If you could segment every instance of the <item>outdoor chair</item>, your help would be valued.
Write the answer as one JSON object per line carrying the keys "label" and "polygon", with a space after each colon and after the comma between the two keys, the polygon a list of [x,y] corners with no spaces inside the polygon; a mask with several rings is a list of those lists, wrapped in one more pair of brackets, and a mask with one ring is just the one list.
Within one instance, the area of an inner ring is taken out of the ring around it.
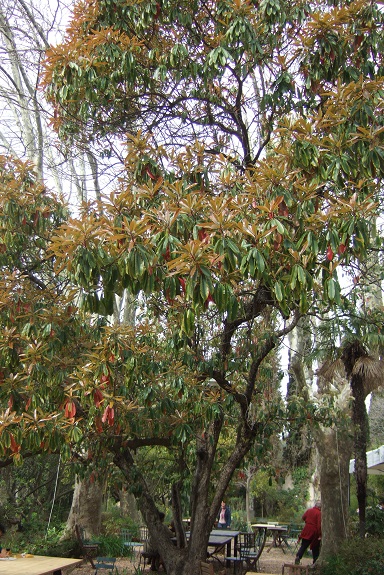
{"label": "outdoor chair", "polygon": [[299,546],[299,540],[298,538],[302,530],[302,525],[294,523],[290,523],[288,526],[287,532],[284,536],[284,541],[288,548],[295,554]]}
{"label": "outdoor chair", "polygon": [[235,574],[239,573],[239,575],[242,575],[242,565],[243,567],[240,551],[240,545],[238,548],[238,552],[239,554],[235,556],[226,556],[225,559],[226,562],[230,562],[233,566],[233,573]]}
{"label": "outdoor chair", "polygon": [[154,551],[148,550],[146,545],[144,545],[143,549],[140,553],[139,570],[141,567],[141,561],[143,560],[144,569],[146,565],[146,564],[159,563],[160,563],[160,556],[158,552]]}
{"label": "outdoor chair", "polygon": [[147,541],[148,541],[149,536],[149,532],[147,527],[143,526],[142,525],[139,529],[139,535],[141,543],[143,544]]}
{"label": "outdoor chair", "polygon": [[245,566],[244,574],[251,569],[257,571],[259,558],[263,549],[265,540],[263,534],[261,540],[258,533],[257,535],[253,532],[242,532],[239,533],[235,556],[227,557],[225,559],[233,564],[233,569],[235,574],[238,573],[242,575],[244,564]]}
{"label": "outdoor chair", "polygon": [[97,574],[99,570],[108,569],[111,574],[115,569],[115,566],[116,558],[112,557],[97,557],[95,561],[95,571],[94,575],[98,575]]}
{"label": "outdoor chair", "polygon": [[96,557],[99,545],[99,542],[90,540],[86,538],[86,533],[83,528],[76,524],[75,529],[76,536],[78,541],[81,553],[85,561],[87,561],[91,564],[92,568],[95,568],[94,559]]}
{"label": "outdoor chair", "polygon": [[142,547],[142,542],[140,541],[134,541],[130,532],[128,529],[123,528],[122,530],[121,528],[121,536],[123,547],[126,547],[132,550],[134,554]]}
{"label": "outdoor chair", "polygon": [[251,570],[258,571],[258,561],[264,546],[254,532],[252,532],[239,534],[241,535],[240,550],[240,556],[242,561],[246,566],[246,571]]}

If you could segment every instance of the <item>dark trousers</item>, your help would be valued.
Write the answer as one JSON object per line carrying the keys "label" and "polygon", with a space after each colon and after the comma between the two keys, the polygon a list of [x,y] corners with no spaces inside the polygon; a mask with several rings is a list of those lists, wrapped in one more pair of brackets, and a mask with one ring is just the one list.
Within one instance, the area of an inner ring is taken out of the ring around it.
{"label": "dark trousers", "polygon": [[[296,555],[297,558],[301,559],[303,555],[307,549],[311,544],[311,540],[303,539],[301,539],[301,545]],[[319,556],[320,552],[320,540],[318,540],[313,546],[312,550],[313,562],[314,563],[315,563]]]}

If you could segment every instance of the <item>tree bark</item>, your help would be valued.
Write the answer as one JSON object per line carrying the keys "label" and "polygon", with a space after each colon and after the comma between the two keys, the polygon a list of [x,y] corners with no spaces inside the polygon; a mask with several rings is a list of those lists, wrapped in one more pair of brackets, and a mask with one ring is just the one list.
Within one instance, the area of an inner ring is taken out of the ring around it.
{"label": "tree bark", "polygon": [[126,489],[120,489],[119,492],[120,508],[120,512],[122,517],[129,517],[137,524],[141,523],[141,516],[137,508],[136,502],[134,496]]}
{"label": "tree bark", "polygon": [[352,407],[352,415],[354,439],[355,463],[355,471],[357,491],[357,497],[359,508],[359,531],[360,537],[365,538],[365,533],[366,499],[367,477],[367,461],[366,456],[368,428],[368,421],[365,403],[366,394],[366,388],[364,378],[360,373],[356,373],[354,368],[358,360],[362,358],[367,358],[368,354],[361,342],[357,340],[345,346],[342,356],[347,375],[350,379],[351,390],[354,401]]}
{"label": "tree bark", "polygon": [[317,432],[316,442],[320,457],[320,484],[322,507],[322,546],[319,560],[328,555],[337,553],[340,543],[347,538],[348,533],[349,477],[349,461],[352,453],[353,443],[348,427],[344,429],[332,428]]}
{"label": "tree bark", "polygon": [[103,495],[103,485],[98,482],[91,482],[87,479],[80,480],[77,476],[76,480],[71,509],[67,521],[66,530],[66,534],[74,532],[76,523],[84,528],[87,536],[96,535],[100,533],[101,525],[101,515]]}
{"label": "tree bark", "polygon": [[[137,504],[148,527],[151,539],[157,549],[161,549],[164,553],[163,558],[168,575],[195,575],[199,570],[199,561],[206,559],[206,551],[210,532],[213,526],[226,490],[235,470],[248,452],[254,439],[252,434],[248,430],[244,430],[238,434],[238,441],[231,455],[223,465],[213,491],[212,469],[223,420],[219,418],[208,427],[196,440],[196,463],[193,482],[191,490],[191,525],[190,536],[187,544],[184,548],[182,541],[179,546],[174,545],[169,536],[169,530],[160,520],[159,513],[144,477],[136,466],[133,453],[128,449],[115,444],[114,449],[115,453],[114,462],[121,471],[133,489]],[[182,517],[182,509],[177,495],[179,487],[175,486],[173,490],[173,510],[178,516],[174,518],[176,528]]]}

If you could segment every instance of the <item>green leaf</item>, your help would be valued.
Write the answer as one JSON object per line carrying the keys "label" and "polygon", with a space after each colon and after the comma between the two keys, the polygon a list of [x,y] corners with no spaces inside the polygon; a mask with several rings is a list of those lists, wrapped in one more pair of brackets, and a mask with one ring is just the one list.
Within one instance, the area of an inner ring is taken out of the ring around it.
{"label": "green leaf", "polygon": [[292,269],[291,274],[290,286],[292,291],[295,289],[297,281],[298,271],[298,266],[296,265],[294,265]]}
{"label": "green leaf", "polygon": [[282,302],[283,298],[283,290],[282,283],[279,281],[277,281],[274,286],[274,292],[276,296],[276,298],[278,302]]}
{"label": "green leaf", "polygon": [[336,289],[335,288],[335,282],[333,278],[329,278],[326,283],[326,289],[328,297],[330,300],[334,300],[335,298]]}
{"label": "green leaf", "polygon": [[204,303],[208,297],[210,293],[210,285],[209,283],[203,275],[200,280],[200,294],[202,298],[202,299]]}
{"label": "green leaf", "polygon": [[189,309],[185,311],[183,315],[181,327],[181,331],[185,333],[188,336],[192,336],[194,331],[195,323],[195,314],[193,310]]}
{"label": "green leaf", "polygon": [[303,287],[307,284],[305,270],[299,265],[297,265],[297,271],[298,279],[302,287]]}

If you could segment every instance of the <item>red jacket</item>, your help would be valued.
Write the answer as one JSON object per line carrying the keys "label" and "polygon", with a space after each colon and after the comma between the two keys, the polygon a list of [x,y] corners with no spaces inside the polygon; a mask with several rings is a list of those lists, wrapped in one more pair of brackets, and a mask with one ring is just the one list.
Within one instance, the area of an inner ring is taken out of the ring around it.
{"label": "red jacket", "polygon": [[321,509],[317,507],[314,507],[307,510],[304,514],[302,518],[305,523],[305,525],[299,537],[299,538],[309,540],[311,541],[311,549],[315,543],[316,545],[321,536]]}

